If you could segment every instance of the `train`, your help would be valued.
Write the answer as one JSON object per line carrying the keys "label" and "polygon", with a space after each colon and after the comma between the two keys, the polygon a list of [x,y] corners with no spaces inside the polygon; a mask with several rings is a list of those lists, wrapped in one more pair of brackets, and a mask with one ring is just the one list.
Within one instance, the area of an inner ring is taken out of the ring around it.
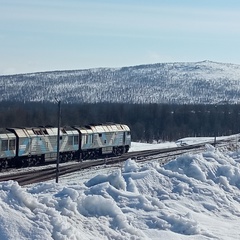
{"label": "train", "polygon": [[131,145],[131,133],[130,128],[125,124],[107,123],[105,124],[92,124],[85,126],[67,126],[58,128],[53,126],[29,127],[3,128],[0,129],[0,169],[11,167],[16,167],[31,166],[45,163],[47,161],[57,159],[58,148],[59,150],[59,162],[64,162],[73,160],[77,160],[81,161],[87,159],[92,159],[101,157],[122,155],[123,153],[128,152]]}

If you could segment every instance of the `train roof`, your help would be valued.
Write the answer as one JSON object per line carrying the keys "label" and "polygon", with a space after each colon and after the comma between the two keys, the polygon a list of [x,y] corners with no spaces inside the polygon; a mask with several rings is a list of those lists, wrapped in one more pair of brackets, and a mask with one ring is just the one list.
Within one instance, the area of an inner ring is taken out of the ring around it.
{"label": "train roof", "polygon": [[83,127],[81,126],[75,126],[74,128],[78,130],[82,133],[95,133],[112,132],[117,132],[126,131],[130,131],[129,127],[127,125],[121,124],[108,123],[106,124],[101,124],[95,125],[97,124],[87,125]]}
{"label": "train roof", "polygon": [[12,139],[16,137],[15,134],[4,128],[0,128],[0,138],[1,140],[5,140]]}
{"label": "train roof", "polygon": [[[19,137],[26,137],[40,135],[50,135],[48,136],[54,135],[54,137],[57,133],[58,129],[57,127],[46,127],[40,126],[42,127],[22,127],[8,128],[9,131],[14,133]],[[60,135],[67,134],[74,134],[72,135],[78,134],[77,130],[71,127],[67,127],[69,126],[65,127],[61,127],[60,130]]]}
{"label": "train roof", "polygon": [[[130,129],[127,125],[123,124],[110,123],[107,123],[103,124],[91,124],[84,126],[68,126],[60,127],[60,134],[77,134],[77,131],[85,134],[109,132],[115,132],[130,131]],[[0,134],[3,133],[9,133],[9,132],[17,134],[17,136],[22,137],[26,137],[36,135],[56,135],[58,130],[58,128],[57,127],[47,126],[41,126],[37,127],[18,127],[2,129],[0,127]]]}

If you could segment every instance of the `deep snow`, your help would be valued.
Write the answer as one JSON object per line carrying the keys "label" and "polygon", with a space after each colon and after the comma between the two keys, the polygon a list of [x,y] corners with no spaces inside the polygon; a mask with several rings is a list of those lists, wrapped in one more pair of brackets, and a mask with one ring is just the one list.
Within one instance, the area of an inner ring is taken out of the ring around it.
{"label": "deep snow", "polygon": [[[138,164],[130,159],[123,163],[113,167],[97,167],[91,170],[86,170],[59,178],[58,185],[53,181],[40,183],[23,187],[19,186],[16,181],[0,182],[0,240],[13,239],[42,239],[46,240],[51,239],[158,239],[189,239],[193,240],[212,239],[240,239],[239,223],[240,219],[240,152],[221,151],[206,143],[205,151],[197,154],[186,154],[176,158],[164,166],[160,166],[158,162],[145,163]],[[160,145],[144,145],[133,143],[132,150],[162,146]]]}

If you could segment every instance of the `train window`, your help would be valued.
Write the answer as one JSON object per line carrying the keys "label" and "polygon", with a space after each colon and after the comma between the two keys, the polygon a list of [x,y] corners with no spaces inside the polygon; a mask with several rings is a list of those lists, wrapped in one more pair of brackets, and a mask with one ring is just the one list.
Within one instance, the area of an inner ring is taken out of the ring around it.
{"label": "train window", "polygon": [[9,140],[9,150],[15,150],[15,139],[11,139],[13,140]]}
{"label": "train window", "polygon": [[89,144],[93,143],[93,134],[88,134],[90,135],[86,135],[86,143],[90,143]]}
{"label": "train window", "polygon": [[74,136],[74,145],[80,144],[79,143],[78,138],[79,140],[78,136]]}
{"label": "train window", "polygon": [[7,151],[8,149],[8,140],[2,140],[2,151]]}
{"label": "train window", "polygon": [[78,145],[79,141],[78,143],[78,136],[71,136],[73,137],[69,137],[68,140],[68,145],[71,145],[69,146],[74,145]]}
{"label": "train window", "polygon": [[73,145],[73,137],[71,135],[68,139],[68,145],[71,146]]}
{"label": "train window", "polygon": [[99,133],[99,137],[102,137],[102,133]]}

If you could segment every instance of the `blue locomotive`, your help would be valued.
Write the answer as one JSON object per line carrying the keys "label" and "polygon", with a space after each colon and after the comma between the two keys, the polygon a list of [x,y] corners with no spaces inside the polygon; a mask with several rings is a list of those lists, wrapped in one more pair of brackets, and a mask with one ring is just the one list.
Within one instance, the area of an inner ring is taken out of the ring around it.
{"label": "blue locomotive", "polygon": [[[83,126],[61,127],[60,130],[59,151],[60,155],[60,162],[64,162],[72,160],[78,160],[91,159],[103,156],[112,155],[120,155],[128,151],[131,145],[131,134],[130,129],[127,125],[121,124],[104,124]],[[27,166],[36,165],[52,159],[56,159],[57,155],[57,146],[58,128],[54,127],[34,127],[30,128],[12,128],[0,129],[0,168]]]}

